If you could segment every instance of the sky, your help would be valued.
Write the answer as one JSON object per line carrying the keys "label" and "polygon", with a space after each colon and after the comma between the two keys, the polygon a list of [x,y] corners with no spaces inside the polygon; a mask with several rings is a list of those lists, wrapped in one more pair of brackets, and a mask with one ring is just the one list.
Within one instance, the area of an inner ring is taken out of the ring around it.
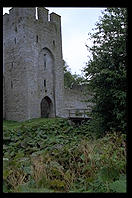
{"label": "sky", "polygon": [[[92,45],[91,41],[88,38],[88,33],[93,31],[91,29],[96,27],[95,25],[97,21],[98,21],[100,16],[102,16],[101,11],[102,11],[106,8],[96,7],[80,7],[82,8],[76,7],[58,7],[60,8],[54,7],[45,7],[49,10],[49,14],[53,12],[61,16],[62,36],[62,41],[63,61],[64,59],[71,70],[72,74],[77,74],[82,75],[82,71],[85,66],[87,61],[88,61],[88,57],[89,53],[87,49],[86,44],[90,46]],[[3,14],[8,13],[9,13],[9,9],[11,9],[11,7],[7,7],[9,8],[3,8]]]}

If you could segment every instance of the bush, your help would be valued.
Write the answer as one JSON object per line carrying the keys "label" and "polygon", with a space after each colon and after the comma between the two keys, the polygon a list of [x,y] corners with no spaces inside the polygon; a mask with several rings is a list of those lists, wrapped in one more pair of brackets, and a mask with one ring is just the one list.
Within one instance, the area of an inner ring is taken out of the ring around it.
{"label": "bush", "polygon": [[118,192],[122,188],[119,186],[124,186],[122,191],[124,192],[126,180],[121,177],[121,176],[126,174],[126,135],[119,133],[108,133],[103,137],[97,138],[96,133],[93,135],[89,125],[85,123],[79,126],[70,126],[66,119],[45,119],[39,123],[31,124],[28,123],[23,125],[16,129],[10,129],[7,133],[6,129],[3,133],[7,134],[3,137],[10,139],[10,142],[4,142],[4,147],[3,180],[4,178],[3,188],[4,192],[111,192],[115,191],[115,186],[119,185]]}

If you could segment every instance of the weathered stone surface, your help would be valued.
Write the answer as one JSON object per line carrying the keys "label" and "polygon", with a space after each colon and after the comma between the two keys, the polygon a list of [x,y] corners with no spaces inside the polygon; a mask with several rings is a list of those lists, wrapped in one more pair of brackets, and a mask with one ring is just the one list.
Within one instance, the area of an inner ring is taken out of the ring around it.
{"label": "weathered stone surface", "polygon": [[87,97],[85,95],[85,86],[76,86],[78,87],[74,87],[70,89],[68,88],[66,89],[65,87],[64,92],[64,98],[65,98],[64,102],[65,116],[67,117],[69,116],[68,111],[70,109],[74,109],[78,110],[85,109],[87,110],[88,108],[90,112],[92,104],[89,102],[85,102],[87,101]]}
{"label": "weathered stone surface", "polygon": [[62,49],[61,26],[61,17],[55,13],[51,13],[48,17],[48,10],[44,8],[38,8],[38,20],[35,16],[36,11],[35,8],[12,8],[9,13],[3,16],[3,69],[4,75],[3,82],[3,117],[8,120],[24,121],[33,118],[37,118],[41,117],[41,102],[45,97],[50,99],[48,100],[52,103],[50,107],[51,110],[50,115],[52,117],[58,116],[59,117],[66,117],[67,115],[65,108],[74,106],[77,107],[82,107],[87,106],[83,103],[81,103],[80,99],[81,97],[80,92],[72,93],[68,90],[64,90],[64,77],[62,59]]}

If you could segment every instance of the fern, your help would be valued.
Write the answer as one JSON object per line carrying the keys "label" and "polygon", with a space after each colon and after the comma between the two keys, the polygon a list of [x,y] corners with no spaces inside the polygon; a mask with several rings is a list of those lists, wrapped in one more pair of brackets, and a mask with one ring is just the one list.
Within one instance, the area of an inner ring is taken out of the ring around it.
{"label": "fern", "polygon": [[120,180],[117,180],[109,185],[109,188],[114,192],[126,192],[126,176],[125,175],[121,175],[119,179]]}

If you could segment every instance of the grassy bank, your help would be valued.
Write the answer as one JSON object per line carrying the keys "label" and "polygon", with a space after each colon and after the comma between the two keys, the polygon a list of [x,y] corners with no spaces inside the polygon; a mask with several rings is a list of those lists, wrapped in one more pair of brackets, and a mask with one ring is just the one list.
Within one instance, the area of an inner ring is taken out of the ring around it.
{"label": "grassy bank", "polygon": [[51,119],[35,119],[21,123],[9,121],[4,121],[3,126],[3,140],[4,164],[3,175],[4,183],[3,188],[4,192],[126,192],[126,146],[125,135],[118,133],[108,134],[101,138],[97,138],[97,135],[89,130],[89,124],[86,123],[79,126],[71,126],[66,119],[56,118]]}

